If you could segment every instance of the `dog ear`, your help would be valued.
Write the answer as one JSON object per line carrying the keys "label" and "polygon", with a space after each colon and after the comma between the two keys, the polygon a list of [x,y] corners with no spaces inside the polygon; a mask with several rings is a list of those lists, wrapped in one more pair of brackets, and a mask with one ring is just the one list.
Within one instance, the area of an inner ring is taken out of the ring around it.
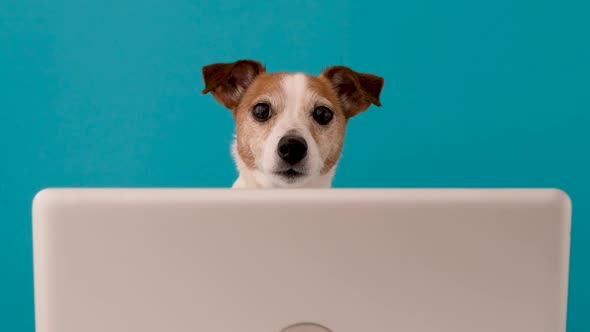
{"label": "dog ear", "polygon": [[205,94],[210,92],[216,100],[226,107],[232,110],[237,106],[242,96],[248,87],[260,73],[265,72],[265,67],[259,62],[252,60],[240,60],[232,63],[216,63],[204,66],[202,71],[205,87],[202,93]]}
{"label": "dog ear", "polygon": [[380,94],[384,84],[384,78],[371,74],[357,72],[347,67],[341,66],[332,66],[324,70],[320,75],[326,78],[332,85],[339,97],[346,116],[350,118],[366,110],[372,104],[377,106],[381,106],[380,99]]}

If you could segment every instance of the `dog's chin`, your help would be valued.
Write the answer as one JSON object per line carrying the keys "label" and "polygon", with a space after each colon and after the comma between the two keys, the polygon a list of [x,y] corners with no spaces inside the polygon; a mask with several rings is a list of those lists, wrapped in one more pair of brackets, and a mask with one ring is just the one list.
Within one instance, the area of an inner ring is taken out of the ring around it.
{"label": "dog's chin", "polygon": [[286,188],[303,186],[310,178],[310,174],[306,171],[294,168],[288,168],[283,170],[273,171],[272,174],[272,183],[277,187],[282,187]]}
{"label": "dog's chin", "polygon": [[300,171],[291,168],[286,170],[275,172],[275,176],[279,177],[283,181],[288,183],[297,182],[302,179],[303,179],[307,176],[305,172]]}

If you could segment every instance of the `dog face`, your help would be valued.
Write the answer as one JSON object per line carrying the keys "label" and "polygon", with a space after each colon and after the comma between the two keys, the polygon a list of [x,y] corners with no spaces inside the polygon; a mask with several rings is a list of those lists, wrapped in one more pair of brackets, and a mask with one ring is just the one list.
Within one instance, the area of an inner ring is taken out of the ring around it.
{"label": "dog face", "polygon": [[318,76],[313,76],[302,73],[267,73],[263,65],[258,62],[250,60],[242,60],[232,63],[219,63],[202,67],[205,86],[203,93],[211,93],[217,101],[232,111],[236,124],[236,141],[234,147],[234,155],[239,165],[246,168],[262,187],[302,187],[313,178],[332,173],[340,156],[348,119],[364,111],[372,104],[380,106],[379,97],[384,81],[381,77],[370,74],[356,72],[346,67],[338,66],[329,67]]}

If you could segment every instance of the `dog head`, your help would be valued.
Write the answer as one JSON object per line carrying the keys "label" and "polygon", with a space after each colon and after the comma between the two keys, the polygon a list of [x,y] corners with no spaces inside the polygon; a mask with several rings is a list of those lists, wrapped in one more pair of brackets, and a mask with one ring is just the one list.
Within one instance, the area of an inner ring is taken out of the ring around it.
{"label": "dog head", "polygon": [[232,63],[217,63],[205,66],[202,71],[205,84],[203,94],[211,93],[217,101],[232,111],[236,125],[236,140],[234,146],[234,155],[241,171],[248,171],[261,187],[301,187],[314,178],[332,173],[340,156],[348,119],[368,109],[371,104],[381,106],[379,98],[384,82],[383,78],[370,74],[356,72],[344,66],[331,66],[316,76],[300,73],[290,73],[284,72],[268,73],[261,63],[251,60],[240,60]]}

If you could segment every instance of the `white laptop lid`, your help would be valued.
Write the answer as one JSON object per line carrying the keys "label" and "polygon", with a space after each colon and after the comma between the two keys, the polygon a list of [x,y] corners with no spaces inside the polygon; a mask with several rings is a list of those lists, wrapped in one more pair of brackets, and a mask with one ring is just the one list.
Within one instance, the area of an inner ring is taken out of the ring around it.
{"label": "white laptop lid", "polygon": [[286,328],[290,332],[565,332],[570,239],[571,203],[562,191],[535,189],[503,190],[318,189],[300,190],[162,189],[49,189],[35,196],[33,211],[36,332],[280,332]]}

